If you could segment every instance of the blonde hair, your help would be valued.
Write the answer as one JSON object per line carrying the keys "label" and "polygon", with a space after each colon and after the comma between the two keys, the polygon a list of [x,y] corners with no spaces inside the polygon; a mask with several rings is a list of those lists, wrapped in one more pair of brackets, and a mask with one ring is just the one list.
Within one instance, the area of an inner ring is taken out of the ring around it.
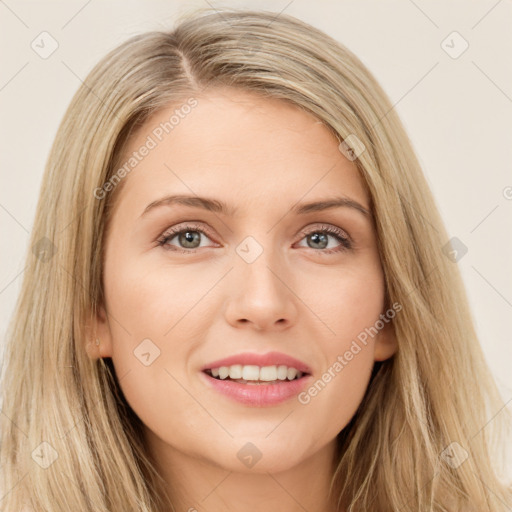
{"label": "blonde hair", "polygon": [[[95,66],[73,98],[58,130],[45,170],[22,287],[5,348],[1,385],[3,409],[0,417],[3,512],[17,512],[25,506],[34,511],[156,511],[172,505],[163,498],[163,484],[142,442],[141,423],[122,396],[111,360],[90,360],[85,351],[91,320],[103,302],[102,273],[103,244],[114,198],[120,187],[98,200],[94,193],[113,178],[130,135],[154,112],[170,105],[179,105],[217,86],[233,87],[289,102],[319,118],[340,141],[358,140],[366,149],[354,160],[369,191],[386,285],[387,301],[403,307],[393,321],[399,349],[393,358],[375,365],[372,379],[358,411],[338,437],[338,465],[331,484],[331,493],[348,512],[429,511],[498,511],[512,505],[511,490],[499,478],[497,457],[507,410],[492,418],[503,406],[479,345],[458,268],[441,250],[448,239],[422,171],[402,125],[387,96],[371,74],[351,51],[319,30],[286,14],[233,10],[212,13],[200,11],[183,20],[173,30],[138,34],[111,51]],[[460,465],[448,463],[455,457],[465,458]]]}

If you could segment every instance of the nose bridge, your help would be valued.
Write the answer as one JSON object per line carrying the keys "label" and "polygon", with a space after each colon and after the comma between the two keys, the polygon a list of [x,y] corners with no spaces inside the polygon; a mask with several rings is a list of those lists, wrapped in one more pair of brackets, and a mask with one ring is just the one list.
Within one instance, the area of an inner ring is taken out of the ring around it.
{"label": "nose bridge", "polygon": [[[279,278],[280,268],[282,268],[282,256],[277,249],[272,247],[272,237],[267,237],[265,247],[253,237],[249,237],[238,246],[236,251],[238,256],[235,267],[238,267],[238,272],[241,278],[241,285],[246,293],[270,295],[280,294],[283,284]],[[268,301],[272,297],[267,297]]]}
{"label": "nose bridge", "polygon": [[265,245],[249,235],[236,248],[236,255],[233,277],[235,281],[235,290],[232,295],[227,312],[228,319],[231,323],[250,322],[261,329],[278,323],[283,324],[293,321],[295,308],[293,294],[285,283],[289,277],[282,272],[284,255],[272,246],[272,236],[266,236]]}

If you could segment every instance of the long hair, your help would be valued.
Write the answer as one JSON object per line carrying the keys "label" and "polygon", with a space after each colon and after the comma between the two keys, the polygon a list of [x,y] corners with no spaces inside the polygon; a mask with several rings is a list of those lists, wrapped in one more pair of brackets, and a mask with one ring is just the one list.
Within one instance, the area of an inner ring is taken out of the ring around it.
{"label": "long hair", "polygon": [[354,161],[369,192],[389,304],[399,303],[403,309],[393,320],[399,350],[390,360],[376,363],[363,403],[337,440],[337,466],[331,482],[331,493],[348,512],[429,511],[460,511],[495,512],[512,505],[511,489],[500,479],[498,457],[506,410],[495,416],[504,406],[480,348],[457,265],[442,253],[448,237],[408,137],[388,97],[360,60],[341,44],[314,27],[285,14],[230,9],[220,12],[198,11],[181,20],[173,29],[136,35],[108,53],[91,71],[69,104],[46,164],[21,290],[6,341],[1,379],[2,409],[0,416],[1,441],[2,511],[101,512],[168,510],[171,505],[162,491],[163,483],[142,441],[140,421],[124,399],[110,359],[91,360],[84,349],[93,317],[104,300],[102,277],[103,248],[113,201],[122,186],[104,187],[119,173],[120,157],[131,136],[152,114],[169,105],[182,105],[217,86],[240,88],[268,98],[280,98],[314,115],[325,124],[345,149],[364,148]]}

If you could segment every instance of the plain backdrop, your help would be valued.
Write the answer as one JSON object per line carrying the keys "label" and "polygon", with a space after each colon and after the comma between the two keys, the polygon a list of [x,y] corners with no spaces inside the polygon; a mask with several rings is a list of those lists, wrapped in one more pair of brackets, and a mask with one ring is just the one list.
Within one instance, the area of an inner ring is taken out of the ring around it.
{"label": "plain backdrop", "polygon": [[[512,60],[509,53],[512,46],[512,3],[506,0],[454,1],[397,0],[393,1],[316,1],[296,0],[217,2],[203,0],[187,1],[23,1],[1,0],[0,5],[0,42],[2,50],[0,73],[0,151],[1,157],[0,200],[0,334],[2,341],[22,280],[25,259],[45,162],[60,122],[72,96],[91,69],[107,52],[131,36],[144,31],[172,28],[176,16],[199,7],[247,7],[291,14],[327,32],[354,52],[381,83],[406,127],[451,237],[456,237],[468,250],[457,263],[463,276],[483,350],[505,401],[512,404],[512,337],[509,325],[512,317]],[[43,46],[49,51],[58,44],[51,56],[41,55]]]}

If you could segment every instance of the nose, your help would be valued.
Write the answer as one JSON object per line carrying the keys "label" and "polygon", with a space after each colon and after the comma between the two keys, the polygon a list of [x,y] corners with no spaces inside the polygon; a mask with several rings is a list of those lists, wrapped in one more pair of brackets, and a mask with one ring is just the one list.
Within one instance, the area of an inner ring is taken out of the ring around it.
{"label": "nose", "polygon": [[297,305],[298,299],[293,291],[293,285],[289,272],[284,272],[275,266],[275,259],[271,263],[270,258],[264,257],[265,251],[257,260],[249,264],[242,260],[237,261],[232,277],[232,287],[227,307],[225,313],[228,323],[233,326],[239,328],[245,325],[249,326],[259,331],[268,330],[285,330],[295,323],[298,314]]}

